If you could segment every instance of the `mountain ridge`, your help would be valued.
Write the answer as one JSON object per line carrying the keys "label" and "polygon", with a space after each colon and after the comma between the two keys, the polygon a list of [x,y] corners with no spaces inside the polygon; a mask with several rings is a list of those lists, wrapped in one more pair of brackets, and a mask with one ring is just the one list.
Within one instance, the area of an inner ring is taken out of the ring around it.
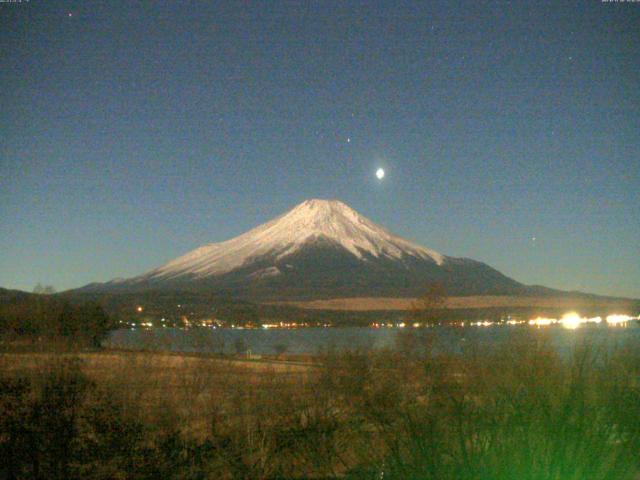
{"label": "mountain ridge", "polygon": [[419,295],[429,283],[440,283],[449,295],[524,295],[544,291],[552,295],[555,290],[544,287],[529,287],[476,260],[447,256],[393,234],[338,200],[309,199],[299,204],[283,214],[240,235],[222,242],[206,244],[136,277],[86,285],[80,291],[142,291],[151,289],[216,291],[239,297],[266,299],[295,298],[325,298],[367,295],[409,297]]}
{"label": "mountain ridge", "polygon": [[222,242],[203,245],[139,277],[143,279],[166,278],[176,277],[186,273],[204,277],[226,273],[244,265],[249,259],[275,253],[277,260],[293,253],[315,239],[325,238],[335,242],[360,259],[366,252],[376,257],[381,255],[397,258],[404,252],[424,258],[430,258],[438,264],[443,262],[442,255],[396,236],[383,229],[338,200],[311,199],[303,202],[287,212],[234,238]]}

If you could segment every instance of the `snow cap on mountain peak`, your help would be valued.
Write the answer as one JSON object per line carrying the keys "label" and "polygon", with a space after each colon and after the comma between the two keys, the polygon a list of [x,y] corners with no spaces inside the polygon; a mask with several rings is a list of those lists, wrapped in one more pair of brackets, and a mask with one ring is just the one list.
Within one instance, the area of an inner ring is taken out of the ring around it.
{"label": "snow cap on mountain peak", "polygon": [[341,217],[341,221],[355,221],[361,216],[353,209],[344,203],[338,200],[310,199],[302,202],[280,217],[277,218],[308,218],[306,219],[316,218],[320,221],[327,221],[332,217]]}
{"label": "snow cap on mountain peak", "polygon": [[337,207],[342,208],[351,209],[349,206],[339,200],[335,199],[326,199],[312,198],[304,201],[297,205],[294,209],[305,206],[315,208],[328,208]]}
{"label": "snow cap on mountain peak", "polygon": [[345,249],[358,258],[364,260],[366,255],[401,260],[405,255],[432,261],[441,266],[445,258],[440,254],[396,236],[371,221],[340,201],[336,200],[309,199],[299,204],[284,214],[237,237],[223,242],[206,245],[190,252],[145,275],[146,278],[168,278],[184,275],[193,275],[201,277],[222,274],[266,256],[270,256],[278,260],[321,238]]}
{"label": "snow cap on mountain peak", "polygon": [[307,215],[327,214],[333,212],[347,212],[357,214],[354,210],[344,203],[338,200],[332,199],[333,200],[317,199],[316,198],[303,201],[288,212],[289,213],[294,213],[294,212]]}

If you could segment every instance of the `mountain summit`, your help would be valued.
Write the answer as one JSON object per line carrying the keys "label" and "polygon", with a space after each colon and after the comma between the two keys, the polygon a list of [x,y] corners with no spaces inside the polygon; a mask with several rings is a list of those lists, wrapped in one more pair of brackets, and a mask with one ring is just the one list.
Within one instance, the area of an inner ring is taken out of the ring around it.
{"label": "mountain summit", "polygon": [[522,293],[526,287],[485,264],[469,259],[448,257],[392,234],[340,201],[312,199],[305,201],[282,215],[239,236],[223,242],[204,245],[138,277],[88,286],[89,289],[188,289],[222,291],[239,295],[275,298],[316,298],[332,296],[342,297],[356,295],[379,296],[411,296],[420,293],[428,283],[439,282],[453,295],[506,294]]}
{"label": "mountain summit", "polygon": [[175,279],[187,275],[192,277],[203,278],[226,273],[267,256],[272,258],[275,266],[279,261],[317,242],[325,242],[347,251],[360,260],[365,260],[369,257],[402,260],[403,256],[410,256],[434,262],[441,266],[444,259],[442,255],[393,235],[381,227],[375,224],[340,201],[312,199],[305,201],[286,213],[237,237],[223,242],[206,245],[184,255],[142,276],[148,280]]}

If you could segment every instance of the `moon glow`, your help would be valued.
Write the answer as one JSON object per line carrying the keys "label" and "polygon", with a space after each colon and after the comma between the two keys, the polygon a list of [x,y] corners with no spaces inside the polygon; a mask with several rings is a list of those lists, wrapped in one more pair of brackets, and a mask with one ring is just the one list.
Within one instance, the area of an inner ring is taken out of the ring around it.
{"label": "moon glow", "polygon": [[380,180],[384,179],[385,173],[384,169],[380,168],[378,168],[376,172],[376,177]]}

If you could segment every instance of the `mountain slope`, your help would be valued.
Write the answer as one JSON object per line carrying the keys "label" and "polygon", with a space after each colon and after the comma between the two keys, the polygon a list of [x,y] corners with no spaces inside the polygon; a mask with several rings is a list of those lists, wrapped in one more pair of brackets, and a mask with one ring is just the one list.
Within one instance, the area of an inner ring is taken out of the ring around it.
{"label": "mountain slope", "polygon": [[337,247],[341,247],[357,258],[362,260],[367,254],[377,258],[384,257],[398,259],[408,255],[442,264],[444,256],[391,234],[339,201],[308,200],[281,216],[228,241],[206,245],[186,254],[147,274],[143,277],[150,280],[174,279],[184,275],[204,278],[229,272],[265,255],[273,256],[276,261],[283,259],[319,239],[335,243]]}
{"label": "mountain slope", "polygon": [[237,295],[274,298],[316,298],[359,295],[380,296],[409,296],[419,294],[429,282],[440,282],[451,295],[524,294],[528,288],[481,262],[445,256],[392,234],[339,201],[308,200],[275,219],[227,241],[205,245],[135,278],[87,286],[84,290],[109,290],[184,289],[220,291]]}

